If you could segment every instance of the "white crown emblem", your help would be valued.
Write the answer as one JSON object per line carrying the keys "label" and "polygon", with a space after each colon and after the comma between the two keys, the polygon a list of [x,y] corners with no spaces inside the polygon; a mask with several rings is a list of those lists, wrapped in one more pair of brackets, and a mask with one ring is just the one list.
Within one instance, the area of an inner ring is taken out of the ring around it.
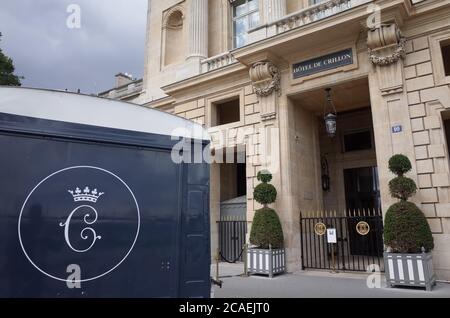
{"label": "white crown emblem", "polygon": [[76,191],[68,190],[68,191],[73,197],[74,201],[77,202],[84,201],[96,203],[100,196],[101,196],[105,193],[103,192],[98,192],[97,188],[91,191],[87,185],[83,191],[79,188],[78,187],[74,190]]}

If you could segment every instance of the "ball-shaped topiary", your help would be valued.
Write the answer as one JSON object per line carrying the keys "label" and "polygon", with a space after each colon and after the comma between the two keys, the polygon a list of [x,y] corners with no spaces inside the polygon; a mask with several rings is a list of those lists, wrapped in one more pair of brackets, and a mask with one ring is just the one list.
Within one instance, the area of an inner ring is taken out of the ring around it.
{"label": "ball-shaped topiary", "polygon": [[263,208],[256,211],[253,221],[251,231],[250,238],[250,242],[254,245],[258,246],[259,248],[268,249],[270,246],[275,249],[280,248],[283,246],[284,237],[280,221],[278,216],[274,210],[269,208]]}
{"label": "ball-shaped topiary", "polygon": [[385,244],[390,247],[394,253],[420,253],[423,247],[427,253],[434,248],[434,243],[431,231],[426,218],[423,213],[413,202],[401,201],[391,206],[388,210],[385,217],[385,225],[384,234]]}
{"label": "ball-shaped topiary", "polygon": [[282,247],[283,245],[284,238],[281,224],[278,216],[274,210],[267,207],[268,204],[275,202],[277,194],[277,192],[274,186],[267,183],[272,180],[272,175],[266,169],[258,173],[257,178],[262,183],[255,187],[253,195],[255,200],[259,203],[265,206],[261,209],[257,210],[254,217],[251,229],[250,238],[250,243],[264,249],[271,247],[276,249]]}
{"label": "ball-shaped topiary", "polygon": [[389,170],[395,174],[399,176],[404,176],[402,175],[408,172],[412,169],[412,168],[410,160],[406,156],[401,154],[397,154],[397,155],[392,156],[389,161]]}
{"label": "ball-shaped topiary", "polygon": [[426,218],[422,211],[413,203],[406,200],[417,191],[416,183],[411,179],[403,176],[403,174],[411,170],[411,163],[407,157],[403,155],[394,155],[389,161],[389,168],[393,173],[398,174],[396,178],[392,179],[389,183],[390,192],[393,197],[402,200],[392,205],[385,214],[384,240],[386,245],[395,253],[420,253],[423,247],[427,253],[435,247],[431,230]]}
{"label": "ball-shaped topiary", "polygon": [[264,205],[265,206],[268,204],[275,202],[277,196],[277,192],[273,185],[265,183],[262,183],[255,187],[254,192],[254,199],[259,203]]}
{"label": "ball-shaped topiary", "polygon": [[268,204],[275,202],[277,195],[277,191],[274,186],[268,183],[272,180],[272,176],[269,171],[263,170],[258,173],[257,178],[261,183],[255,187],[254,192],[254,199],[259,203],[267,207],[267,203]]}
{"label": "ball-shaped topiary", "polygon": [[262,170],[258,172],[257,176],[257,180],[261,182],[266,183],[270,182],[272,179],[272,174],[267,170]]}
{"label": "ball-shaped topiary", "polygon": [[416,193],[417,187],[414,181],[414,180],[411,179],[403,176],[400,176],[393,179],[389,182],[389,187],[391,196],[400,200],[405,201],[410,197]]}

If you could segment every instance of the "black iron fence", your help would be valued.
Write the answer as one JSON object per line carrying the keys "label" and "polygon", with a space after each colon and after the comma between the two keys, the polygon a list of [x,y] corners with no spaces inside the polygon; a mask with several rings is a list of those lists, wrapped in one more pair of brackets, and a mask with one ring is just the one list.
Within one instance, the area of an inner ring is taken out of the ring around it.
{"label": "black iron fence", "polygon": [[[384,271],[383,252],[383,223],[381,211],[371,210],[363,210],[359,211],[348,211],[340,215],[335,212],[323,212],[301,213],[300,218],[302,268],[349,271],[367,271],[367,269]],[[336,243],[329,243],[329,239],[334,237],[327,232],[334,229]]]}
{"label": "black iron fence", "polygon": [[219,253],[222,261],[233,263],[243,261],[243,256],[244,246],[246,241],[247,227],[247,221],[241,218],[233,217],[226,217],[228,218],[223,218],[218,222],[219,240]]}

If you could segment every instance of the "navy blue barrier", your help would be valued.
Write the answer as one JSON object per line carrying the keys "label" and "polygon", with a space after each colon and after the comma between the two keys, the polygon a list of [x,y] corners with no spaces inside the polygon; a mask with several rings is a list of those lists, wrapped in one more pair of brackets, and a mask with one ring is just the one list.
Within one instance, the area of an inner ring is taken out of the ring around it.
{"label": "navy blue barrier", "polygon": [[171,149],[175,142],[168,136],[61,122],[0,113],[0,297],[210,297],[209,165],[205,163],[195,164],[182,163],[178,165],[171,160]]}

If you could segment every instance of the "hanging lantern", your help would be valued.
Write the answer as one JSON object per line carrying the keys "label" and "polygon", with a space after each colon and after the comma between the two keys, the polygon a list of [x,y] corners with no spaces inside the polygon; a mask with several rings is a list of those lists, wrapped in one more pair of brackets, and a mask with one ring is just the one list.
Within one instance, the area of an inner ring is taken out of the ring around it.
{"label": "hanging lantern", "polygon": [[324,109],[324,116],[325,126],[327,134],[330,138],[332,138],[336,135],[337,127],[337,113],[331,98],[331,88],[328,88],[324,91],[326,91],[326,101]]}
{"label": "hanging lantern", "polygon": [[336,135],[337,125],[336,126],[337,116],[331,112],[324,117],[325,121],[326,130],[329,137],[332,138]]}

